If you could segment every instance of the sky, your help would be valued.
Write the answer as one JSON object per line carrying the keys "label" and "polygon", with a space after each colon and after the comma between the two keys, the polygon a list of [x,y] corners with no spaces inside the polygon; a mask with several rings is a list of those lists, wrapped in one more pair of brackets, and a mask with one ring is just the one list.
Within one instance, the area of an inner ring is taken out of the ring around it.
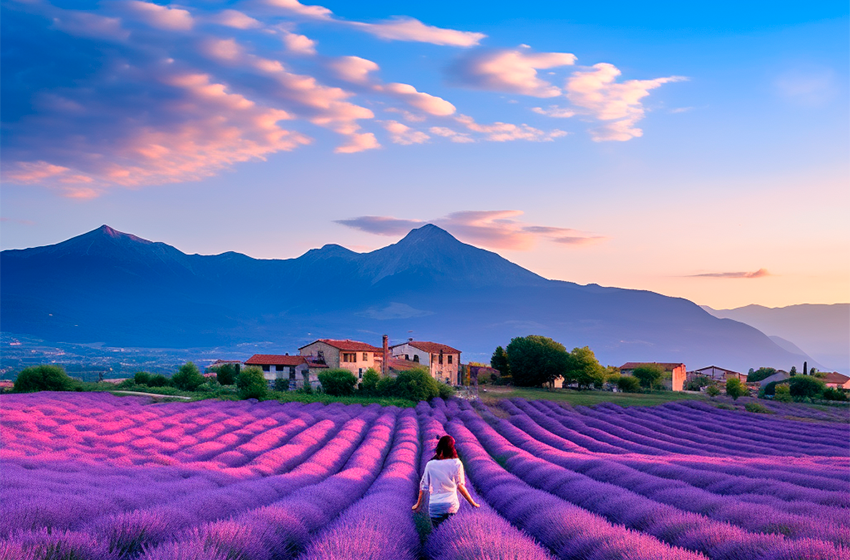
{"label": "sky", "polygon": [[330,242],[365,252],[396,242],[412,228],[432,222],[468,243],[485,248],[548,278],[654,291],[718,308],[850,302],[850,79],[850,20],[847,2],[792,3],[723,1],[696,6],[685,3],[444,2],[299,2],[295,0],[200,1],[174,4],[141,1],[61,2],[9,0],[2,3],[0,248],[7,249],[52,244],[105,225],[200,255],[236,251],[258,258],[291,258]]}

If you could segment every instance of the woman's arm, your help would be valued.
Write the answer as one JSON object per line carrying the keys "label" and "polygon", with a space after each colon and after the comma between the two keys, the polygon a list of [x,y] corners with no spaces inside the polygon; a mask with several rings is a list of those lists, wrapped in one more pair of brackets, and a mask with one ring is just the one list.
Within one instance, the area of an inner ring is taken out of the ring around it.
{"label": "woman's arm", "polygon": [[458,484],[457,488],[464,497],[469,503],[473,507],[477,508],[481,506],[476,503],[470,495],[464,484]]}
{"label": "woman's arm", "polygon": [[421,506],[424,492],[420,489],[418,496],[418,498],[416,504],[412,506],[412,510],[415,511]]}

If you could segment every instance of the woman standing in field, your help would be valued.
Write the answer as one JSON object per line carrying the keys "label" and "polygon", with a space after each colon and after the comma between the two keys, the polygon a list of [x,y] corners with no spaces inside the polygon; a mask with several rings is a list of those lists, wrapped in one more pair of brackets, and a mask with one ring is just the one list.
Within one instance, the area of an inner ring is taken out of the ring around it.
{"label": "woman standing in field", "polygon": [[458,512],[460,504],[457,494],[458,490],[472,506],[478,509],[479,505],[474,501],[465,487],[465,477],[463,465],[459,459],[455,447],[455,439],[448,435],[443,435],[438,442],[435,455],[426,465],[420,484],[420,489],[417,502],[411,507],[415,511],[422,505],[423,495],[426,489],[430,494],[429,507],[429,515],[435,528],[452,515]]}

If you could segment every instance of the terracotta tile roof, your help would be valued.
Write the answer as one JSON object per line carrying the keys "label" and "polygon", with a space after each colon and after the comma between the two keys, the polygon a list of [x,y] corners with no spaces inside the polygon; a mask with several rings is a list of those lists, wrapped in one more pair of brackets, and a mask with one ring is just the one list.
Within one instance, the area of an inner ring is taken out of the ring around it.
{"label": "terracotta tile roof", "polygon": [[619,367],[620,370],[632,370],[640,366],[649,365],[657,365],[662,367],[666,371],[671,371],[678,367],[684,366],[684,363],[675,363],[653,362],[628,362]]}
{"label": "terracotta tile roof", "polygon": [[388,368],[397,371],[405,371],[413,369],[420,367],[424,367],[420,362],[416,362],[411,360],[406,360],[403,358],[394,358],[390,357],[388,360]]}
{"label": "terracotta tile roof", "polygon": [[409,341],[404,343],[393,345],[393,348],[406,344],[430,354],[439,354],[441,350],[445,354],[460,354],[460,351],[447,345],[433,342],[421,341]]}
{"label": "terracotta tile roof", "polygon": [[318,339],[318,340],[299,348],[299,350],[316,343],[317,342],[322,342],[340,350],[346,351],[365,352],[372,352],[383,353],[382,349],[363,342],[355,341],[347,339],[343,340],[329,339]]}
{"label": "terracotta tile roof", "polygon": [[737,372],[733,370],[730,370],[716,366],[711,365],[713,366],[709,366],[695,370],[695,372],[701,372],[710,369],[714,369],[722,371],[726,373],[739,375],[743,375],[739,372]]}
{"label": "terracotta tile roof", "polygon": [[826,373],[822,380],[825,383],[836,383],[840,385],[847,383],[850,379],[848,376],[835,372]]}
{"label": "terracotta tile roof", "polygon": [[306,363],[305,357],[298,355],[278,355],[256,354],[244,363],[247,365],[265,365],[296,366]]}

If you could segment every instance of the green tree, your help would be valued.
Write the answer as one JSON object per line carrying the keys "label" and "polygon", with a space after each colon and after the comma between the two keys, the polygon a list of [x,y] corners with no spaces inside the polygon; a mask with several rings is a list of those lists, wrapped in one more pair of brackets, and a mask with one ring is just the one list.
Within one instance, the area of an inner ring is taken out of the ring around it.
{"label": "green tree", "polygon": [[489,366],[499,371],[501,376],[510,376],[511,374],[508,355],[504,348],[498,345],[491,358]]}
{"label": "green tree", "polygon": [[364,373],[361,385],[361,389],[364,394],[369,396],[377,394],[377,387],[381,378],[377,371],[372,368],[368,368],[366,372]]}
{"label": "green tree", "polygon": [[823,393],[826,388],[825,382],[811,376],[797,376],[789,380],[790,395],[795,398],[819,398]]}
{"label": "green tree", "polygon": [[846,401],[847,397],[844,392],[835,388],[829,387],[824,390],[822,397],[826,400],[839,401]]}
{"label": "green tree", "polygon": [[566,373],[570,365],[571,357],[563,345],[549,338],[536,335],[513,338],[506,350],[508,357],[509,368],[516,386],[537,387],[552,382]]}
{"label": "green tree", "polygon": [[775,385],[774,392],[774,397],[776,401],[781,402],[791,402],[792,398],[790,392],[790,385],[786,384]]}
{"label": "green tree", "polygon": [[637,393],[641,391],[640,384],[639,380],[631,376],[621,376],[617,381],[617,385],[620,391],[630,393]]}
{"label": "green tree", "polygon": [[274,381],[273,388],[276,391],[283,392],[289,390],[289,380],[282,378],[276,378]]}
{"label": "green tree", "polygon": [[747,378],[747,382],[757,382],[762,380],[776,373],[778,371],[773,368],[769,367],[761,367],[753,372],[748,374]]}
{"label": "green tree", "polygon": [[204,384],[205,379],[193,362],[186,362],[171,378],[172,383],[176,388],[187,391],[194,391],[199,387]]}
{"label": "green tree", "polygon": [[235,383],[239,397],[243,399],[255,398],[256,399],[261,399],[266,397],[268,390],[268,383],[263,374],[262,370],[256,367],[248,367],[239,372],[236,378]]}
{"label": "green tree", "polygon": [[652,389],[655,384],[662,379],[664,372],[663,367],[657,364],[645,364],[635,368],[633,372],[633,376],[638,379],[642,387]]}
{"label": "green tree", "polygon": [[138,385],[148,385],[152,376],[148,372],[140,371],[134,374],[134,383]]}
{"label": "green tree", "polygon": [[684,386],[684,390],[691,391],[700,391],[702,387],[705,387],[709,385],[713,382],[709,377],[700,375],[692,378],[687,381]]}
{"label": "green tree", "polygon": [[149,377],[147,385],[150,387],[164,387],[169,385],[170,383],[169,379],[165,376],[161,374],[156,374]]}
{"label": "green tree", "polygon": [[428,371],[422,368],[417,368],[400,372],[397,376],[394,383],[391,396],[395,396],[416,402],[426,400],[430,400],[440,395],[440,384],[432,377]]}
{"label": "green tree", "polygon": [[711,398],[718,397],[716,396],[720,395],[720,389],[714,384],[712,384],[707,387],[706,392]]}
{"label": "green tree", "polygon": [[797,371],[796,366],[792,366],[789,372],[789,373],[791,376],[795,376],[797,375]]}
{"label": "green tree", "polygon": [[337,396],[346,396],[353,395],[357,382],[357,378],[349,371],[345,369],[330,369],[319,374],[318,377],[324,392],[330,395]]}
{"label": "green tree", "polygon": [[210,369],[216,373],[216,378],[221,385],[234,385],[236,377],[240,372],[240,365],[238,364],[227,363],[212,368]]}
{"label": "green tree", "polygon": [[446,400],[455,395],[455,388],[448,384],[444,383],[438,383],[439,397]]}
{"label": "green tree", "polygon": [[585,388],[594,385],[601,386],[605,379],[605,369],[600,365],[591,349],[587,346],[574,348],[570,353],[570,358],[567,371],[564,375],[565,384],[575,382],[577,382],[580,388]]}
{"label": "green tree", "polygon": [[74,381],[66,373],[63,368],[53,365],[40,365],[25,368],[18,375],[14,383],[14,391],[19,392],[56,391],[68,391],[72,389],[74,385]]}
{"label": "green tree", "polygon": [[727,380],[726,385],[726,391],[727,395],[732,397],[735,400],[742,396],[749,396],[749,391],[745,384],[741,382],[738,378],[732,377]]}

